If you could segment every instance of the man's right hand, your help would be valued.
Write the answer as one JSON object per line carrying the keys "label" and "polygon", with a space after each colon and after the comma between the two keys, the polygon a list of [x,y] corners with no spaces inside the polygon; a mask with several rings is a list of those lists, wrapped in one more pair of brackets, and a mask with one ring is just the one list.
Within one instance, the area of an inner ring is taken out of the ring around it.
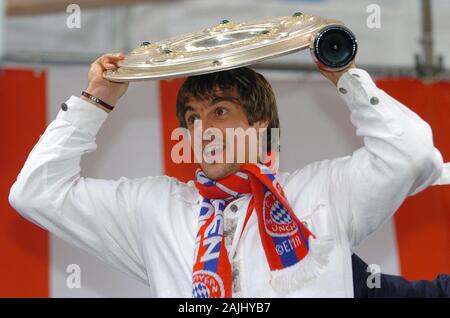
{"label": "man's right hand", "polygon": [[[112,106],[116,105],[120,97],[124,95],[130,83],[126,82],[122,83],[110,81],[104,78],[103,74],[105,70],[112,70],[118,67],[117,63],[125,57],[123,53],[118,53],[114,54],[110,53],[111,54],[106,54],[100,57],[91,64],[88,74],[88,86],[86,92],[102,100]],[[105,108],[96,104],[89,99],[81,95],[81,98],[95,104],[95,105],[100,107],[108,112],[110,111]]]}

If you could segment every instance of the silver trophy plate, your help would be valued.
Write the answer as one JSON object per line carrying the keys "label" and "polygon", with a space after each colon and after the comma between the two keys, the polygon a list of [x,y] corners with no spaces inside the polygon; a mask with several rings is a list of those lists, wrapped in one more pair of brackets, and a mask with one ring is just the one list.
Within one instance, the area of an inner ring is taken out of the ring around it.
{"label": "silver trophy plate", "polygon": [[336,20],[326,19],[312,15],[297,13],[291,16],[274,17],[252,22],[232,22],[225,20],[217,25],[198,32],[190,33],[155,43],[144,42],[119,62],[119,67],[115,70],[107,70],[104,75],[107,79],[120,82],[170,78],[215,72],[254,64],[270,58],[281,56],[308,48],[313,49],[314,40],[319,32],[329,26],[341,27],[343,23]]}

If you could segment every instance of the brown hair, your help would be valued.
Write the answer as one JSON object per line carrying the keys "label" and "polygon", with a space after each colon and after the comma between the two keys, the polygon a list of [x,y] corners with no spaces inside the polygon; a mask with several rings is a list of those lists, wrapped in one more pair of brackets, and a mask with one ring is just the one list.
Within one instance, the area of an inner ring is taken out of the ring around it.
{"label": "brown hair", "polygon": [[256,122],[265,120],[269,121],[267,132],[268,151],[271,149],[271,128],[279,128],[280,124],[277,109],[276,99],[271,86],[268,82],[262,75],[247,67],[242,67],[235,69],[207,74],[188,77],[184,82],[178,93],[176,104],[176,114],[181,127],[187,128],[185,117],[186,108],[185,105],[191,97],[197,99],[211,99],[214,94],[214,90],[218,88],[225,93],[235,89],[237,90],[238,98],[246,113],[249,124],[252,125]]}

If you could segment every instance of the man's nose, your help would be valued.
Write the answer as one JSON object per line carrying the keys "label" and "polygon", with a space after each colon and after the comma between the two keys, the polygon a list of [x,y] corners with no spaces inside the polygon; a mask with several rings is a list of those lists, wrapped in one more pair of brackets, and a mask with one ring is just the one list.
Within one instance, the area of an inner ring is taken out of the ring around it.
{"label": "man's nose", "polygon": [[198,140],[202,140],[207,139],[206,135],[210,133],[211,129],[215,128],[214,127],[212,123],[208,120],[202,119],[204,118],[198,118],[194,123],[193,133],[197,141]]}
{"label": "man's nose", "polygon": [[215,140],[218,141],[223,139],[224,138],[222,130],[212,121],[207,119],[206,119],[202,121],[202,133],[203,139],[205,143],[208,143]]}
{"label": "man's nose", "polygon": [[209,134],[209,131],[214,128],[214,126],[213,122],[206,117],[200,119],[201,129],[200,133],[201,131],[202,136]]}

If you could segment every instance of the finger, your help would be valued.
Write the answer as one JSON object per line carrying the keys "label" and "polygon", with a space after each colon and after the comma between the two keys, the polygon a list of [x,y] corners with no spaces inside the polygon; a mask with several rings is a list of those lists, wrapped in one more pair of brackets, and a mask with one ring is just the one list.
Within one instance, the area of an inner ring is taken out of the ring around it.
{"label": "finger", "polygon": [[105,68],[112,68],[110,67],[116,68],[118,67],[120,60],[116,60],[108,58],[105,59],[100,61],[100,64]]}
{"label": "finger", "polygon": [[123,54],[119,53],[120,54],[106,54],[102,56],[97,59],[91,64],[92,66],[99,65],[103,68],[106,68],[107,63],[108,64],[112,64],[116,63],[120,60],[124,58]]}
{"label": "finger", "polygon": [[109,53],[104,55],[99,58],[100,61],[118,61],[125,58],[125,55],[122,53]]}
{"label": "finger", "polygon": [[117,68],[117,65],[116,64],[107,62],[108,63],[104,63],[103,65],[105,69],[113,69]]}
{"label": "finger", "polygon": [[117,62],[111,61],[112,60],[108,60],[104,61],[98,62],[101,66],[102,69],[116,69],[118,66]]}

